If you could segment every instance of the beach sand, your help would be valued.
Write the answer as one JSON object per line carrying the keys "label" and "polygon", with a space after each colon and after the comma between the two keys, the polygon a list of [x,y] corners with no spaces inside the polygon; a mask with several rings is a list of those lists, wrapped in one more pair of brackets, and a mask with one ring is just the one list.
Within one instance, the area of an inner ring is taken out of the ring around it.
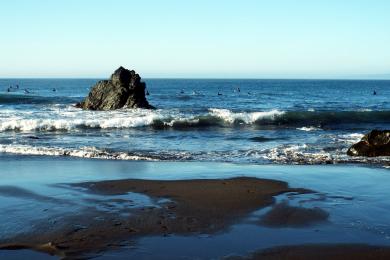
{"label": "beach sand", "polygon": [[390,247],[380,247],[357,244],[352,245],[348,244],[330,245],[304,245],[284,247],[279,247],[262,250],[249,256],[239,257],[228,257],[224,259],[229,260],[292,260],[309,260],[313,259],[322,260],[343,260],[347,259],[360,260],[383,260],[390,259]]}
{"label": "beach sand", "polygon": [[[28,248],[64,257],[70,257],[97,253],[108,248],[118,245],[124,240],[142,236],[175,234],[188,235],[201,233],[212,234],[227,228],[252,212],[270,205],[274,202],[274,196],[287,192],[302,193],[308,193],[308,190],[289,188],[286,182],[262,179],[241,177],[232,179],[210,180],[157,181],[153,180],[122,180],[90,182],[69,185],[69,187],[83,188],[87,192],[96,193],[102,195],[119,195],[131,192],[145,194],[151,197],[155,206],[142,207],[130,210],[126,207],[121,211],[102,213],[98,211],[88,210],[76,216],[68,216],[62,220],[62,225],[49,226],[44,223],[40,223],[40,230],[46,230],[38,234],[34,233],[14,238],[8,243],[1,245],[2,249],[24,249]],[[275,222],[283,222],[283,212],[274,215]],[[307,212],[301,216],[303,221],[311,212]],[[129,203],[125,200],[116,200],[115,203]],[[105,202],[96,200],[96,204]]]}
{"label": "beach sand", "polygon": [[[98,259],[207,259],[314,259],[384,259],[388,259],[390,252],[386,238],[387,224],[381,230],[357,224],[349,214],[356,215],[363,224],[365,216],[379,224],[386,221],[386,215],[382,215],[375,221],[375,217],[380,215],[373,210],[387,210],[387,204],[373,197],[379,204],[371,208],[367,198],[378,195],[378,189],[384,192],[386,175],[381,170],[356,168],[357,173],[366,172],[366,176],[356,180],[357,184],[348,183],[351,177],[357,177],[349,172],[351,167],[271,167],[222,164],[139,163],[131,162],[117,163],[120,169],[105,171],[105,176],[92,173],[87,167],[105,169],[104,165],[109,166],[110,162],[64,160],[39,162],[26,160],[18,162],[0,162],[8,172],[9,179],[0,182],[0,201],[4,210],[0,248],[0,258],[13,259],[20,254],[33,256],[42,253],[65,259],[85,258],[92,257]],[[204,178],[194,178],[197,173],[212,165],[215,176]],[[338,185],[350,186],[354,196],[341,196]],[[32,178],[20,179],[19,167],[30,170]],[[366,187],[365,202],[360,205],[362,191],[354,190],[357,186]],[[84,166],[85,175],[67,170],[75,169],[79,163]],[[146,179],[128,177],[134,174],[143,175]],[[167,175],[174,168],[179,172],[174,175]],[[18,218],[17,211],[21,212],[27,219]],[[369,180],[379,184],[375,187],[370,187]],[[40,177],[45,181],[44,186],[38,185]],[[41,170],[40,175],[34,172],[35,168]],[[319,183],[319,179],[330,181]],[[346,219],[355,225],[351,227]],[[244,172],[247,177],[239,176]],[[292,181],[280,181],[284,178]],[[334,180],[325,177],[333,176]]]}

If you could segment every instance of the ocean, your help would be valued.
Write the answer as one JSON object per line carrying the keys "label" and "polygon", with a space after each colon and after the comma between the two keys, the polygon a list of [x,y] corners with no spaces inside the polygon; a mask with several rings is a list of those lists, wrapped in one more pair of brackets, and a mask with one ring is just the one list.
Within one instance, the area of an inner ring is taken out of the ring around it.
{"label": "ocean", "polygon": [[[146,79],[149,103],[159,108],[155,110],[125,109],[113,111],[84,111],[73,106],[84,98],[98,79],[0,79],[0,223],[0,259],[57,259],[69,256],[103,259],[224,259],[236,255],[246,256],[259,250],[267,250],[284,246],[303,246],[312,244],[336,246],[319,250],[328,252],[347,245],[361,249],[363,245],[375,245],[387,250],[390,244],[390,220],[389,157],[348,157],[346,150],[372,129],[390,129],[390,81],[296,80]],[[156,183],[161,196],[146,193],[154,186],[140,186],[140,192],[125,188],[106,193],[96,193],[92,188],[113,180],[122,185],[135,180]],[[298,190],[275,191],[267,205],[250,209],[242,215],[233,216],[247,207],[259,191],[266,191],[281,184]],[[228,201],[228,209],[220,219],[211,217],[216,212],[214,203]],[[160,191],[166,187],[157,181],[172,183],[184,180],[189,184],[179,184],[177,189]],[[182,218],[180,196],[201,201],[197,204],[186,204]],[[206,182],[220,183],[208,193]],[[254,179],[266,181],[266,185],[253,186]],[[274,226],[261,221],[267,218],[276,221]],[[185,230],[177,229],[176,223],[184,223]],[[249,182],[241,182],[246,178],[254,178]],[[202,200],[202,194],[212,194]],[[220,225],[226,217],[226,226]]]}
{"label": "ocean", "polygon": [[390,80],[283,80],[219,79],[146,79],[149,101],[158,110],[126,109],[111,111],[85,111],[75,108],[74,104],[82,100],[98,79],[0,79],[0,159],[12,159],[29,156],[61,156],[116,160],[227,162],[242,164],[330,164],[368,163],[383,166],[389,165],[390,158],[368,158],[350,157],[346,155],[347,148],[372,129],[390,129]]}

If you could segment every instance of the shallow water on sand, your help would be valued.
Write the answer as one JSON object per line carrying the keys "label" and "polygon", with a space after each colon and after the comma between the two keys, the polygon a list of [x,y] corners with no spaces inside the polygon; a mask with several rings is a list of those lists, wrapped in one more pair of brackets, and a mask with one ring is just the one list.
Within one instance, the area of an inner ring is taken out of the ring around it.
{"label": "shallow water on sand", "polygon": [[41,253],[30,250],[0,250],[0,259],[15,260],[25,259],[34,260],[49,260],[58,259],[58,257],[48,255],[44,253]]}
{"label": "shallow water on sand", "polygon": [[[0,205],[2,213],[0,217],[0,238],[5,239],[32,229],[37,221],[57,221],[61,224],[61,216],[78,212],[93,204],[93,199],[102,199],[102,196],[86,193],[82,190],[68,188],[57,184],[133,178],[159,180],[226,178],[241,176],[275,179],[288,182],[291,187],[307,188],[317,192],[313,194],[289,195],[279,195],[276,202],[284,202],[291,206],[310,208],[318,207],[328,213],[329,217],[324,221],[305,226],[270,226],[258,225],[263,215],[272,210],[272,206],[255,212],[228,230],[211,235],[201,234],[190,236],[180,236],[176,235],[145,237],[129,243],[117,250],[103,253],[100,259],[123,259],[127,257],[142,259],[157,257],[164,259],[175,259],[183,257],[206,259],[234,254],[245,254],[258,249],[282,245],[312,243],[366,243],[378,245],[390,245],[390,207],[389,194],[390,173],[388,169],[350,165],[345,166],[318,166],[246,165],[223,163],[161,162],[109,161],[77,159],[57,159],[20,157],[16,160],[0,160]],[[127,194],[129,195],[112,196],[112,199],[132,199],[134,207],[150,204],[146,195]],[[114,203],[105,208],[98,209],[114,211],[121,206]],[[110,199],[110,195],[103,198]]]}

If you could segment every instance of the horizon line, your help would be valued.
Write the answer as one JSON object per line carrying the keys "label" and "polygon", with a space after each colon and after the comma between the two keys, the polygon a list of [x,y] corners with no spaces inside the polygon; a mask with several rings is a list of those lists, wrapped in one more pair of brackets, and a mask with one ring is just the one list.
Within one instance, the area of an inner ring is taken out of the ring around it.
{"label": "horizon line", "polygon": [[[390,75],[385,77],[343,77],[334,77],[336,78],[326,77],[322,78],[322,77],[291,77],[292,78],[286,77],[142,77],[142,79],[151,80],[165,80],[163,79],[170,80],[373,80],[390,81]],[[0,80],[23,79],[98,79],[100,80],[109,79],[109,77],[1,77],[0,75]]]}

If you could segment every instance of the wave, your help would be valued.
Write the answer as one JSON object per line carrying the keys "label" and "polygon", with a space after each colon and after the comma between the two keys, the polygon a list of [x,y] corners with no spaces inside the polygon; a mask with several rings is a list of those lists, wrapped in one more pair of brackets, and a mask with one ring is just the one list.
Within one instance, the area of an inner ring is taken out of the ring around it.
{"label": "wave", "polygon": [[390,162],[390,158],[386,157],[351,157],[346,154],[346,148],[340,149],[336,148],[330,152],[323,148],[314,147],[308,144],[303,144],[301,145],[282,145],[263,151],[260,155],[260,157],[273,163],[282,164],[316,165],[325,164],[333,164],[354,163],[369,164],[388,165]]}
{"label": "wave", "polygon": [[336,142],[340,142],[345,143],[351,145],[358,142],[363,138],[364,134],[358,133],[352,133],[350,134],[345,134],[339,135],[333,138],[332,139]]}
{"label": "wave", "polygon": [[286,125],[303,126],[318,127],[345,124],[377,123],[386,123],[390,122],[390,111],[290,111],[285,113],[274,121],[273,124]]}
{"label": "wave", "polygon": [[221,119],[225,122],[232,124],[251,124],[265,120],[268,120],[273,121],[285,113],[285,112],[277,110],[273,110],[264,112],[233,112],[227,109],[210,109],[210,113],[211,115]]}
{"label": "wave", "polygon": [[236,112],[226,109],[218,109],[212,108],[203,113],[184,113],[177,110],[146,110],[142,109],[107,111],[85,111],[70,107],[63,109],[54,107],[49,110],[36,112],[32,111],[8,110],[4,109],[0,110],[0,131],[68,131],[80,129],[88,129],[92,128],[101,129],[120,129],[146,127],[151,127],[157,129],[171,128],[180,129],[202,127],[235,127],[239,126],[264,127],[293,127],[303,131],[311,131],[320,130],[325,127],[330,127],[347,124],[351,124],[358,125],[366,123],[390,123],[390,111],[359,111],[355,112],[349,111],[336,112],[328,111],[321,112],[313,111],[282,111],[276,110],[252,112]]}
{"label": "wave", "polygon": [[0,153],[7,153],[23,155],[29,155],[52,156],[66,156],[84,158],[98,159],[117,160],[141,160],[154,161],[157,159],[153,158],[144,156],[132,155],[128,153],[122,152],[110,152],[98,149],[94,147],[82,147],[77,149],[54,147],[41,147],[37,146],[25,145],[19,144],[21,145],[0,145]]}
{"label": "wave", "polygon": [[201,161],[214,161],[233,162],[237,159],[241,161],[259,162],[262,158],[270,162],[282,164],[290,163],[297,164],[322,164],[333,160],[330,154],[326,153],[312,153],[304,152],[308,145],[294,145],[280,146],[267,150],[246,150],[218,152],[194,153],[177,151],[153,153],[149,151],[137,152],[120,152],[101,149],[94,147],[67,148],[59,147],[36,146],[21,144],[0,144],[0,153],[14,154],[18,155],[68,157],[111,160],[125,160],[162,161],[166,160],[177,161],[188,161],[192,160]]}
{"label": "wave", "polygon": [[208,113],[198,115],[181,113],[173,110],[147,110],[143,109],[125,110],[119,110],[106,112],[102,111],[84,111],[73,108],[69,108],[63,111],[55,109],[46,112],[36,113],[24,111],[4,110],[0,111],[0,131],[8,131],[12,130],[19,131],[66,131],[78,129],[95,128],[101,129],[124,128],[133,128],[149,126],[155,128],[175,128],[206,127],[216,126],[225,127],[244,124],[249,126],[258,120],[269,118],[270,121],[276,115],[284,113],[276,110],[266,112],[249,112],[235,113],[225,109],[210,109]]}
{"label": "wave", "polygon": [[309,165],[357,163],[375,165],[373,164],[389,167],[390,158],[386,157],[350,157],[346,155],[346,151],[337,149],[331,152],[328,152],[322,149],[317,149],[308,144],[296,145],[282,145],[269,149],[257,149],[226,151],[200,152],[180,151],[175,150],[169,151],[133,151],[129,152],[105,150],[94,147],[67,148],[59,147],[36,146],[21,144],[2,144],[0,147],[0,153],[19,155],[38,156],[69,157],[109,160],[144,161],[193,161],[216,162],[250,163],[271,164],[290,164]]}
{"label": "wave", "polygon": [[[134,160],[157,161],[206,161],[244,163],[277,164],[323,164],[356,163],[386,165],[390,164],[390,157],[351,157],[347,155],[347,150],[349,146],[359,140],[363,135],[360,133],[341,133],[337,134],[331,133],[319,136],[323,140],[315,143],[290,140],[286,143],[280,142],[261,145],[253,145],[241,146],[236,149],[208,150],[186,150],[179,147],[169,149],[158,147],[146,150],[140,149],[131,149],[129,150],[110,145],[106,147],[82,146],[64,145],[49,144],[46,140],[30,142],[23,140],[19,144],[17,141],[4,143],[0,144],[0,153],[23,155],[52,156],[58,156],[114,160]],[[265,136],[254,136],[248,140],[262,143],[277,140],[277,137],[274,138]],[[24,135],[29,139],[32,135]]]}
{"label": "wave", "polygon": [[301,127],[296,129],[298,130],[307,132],[314,131],[318,131],[323,129],[317,127],[311,126],[309,127]]}

